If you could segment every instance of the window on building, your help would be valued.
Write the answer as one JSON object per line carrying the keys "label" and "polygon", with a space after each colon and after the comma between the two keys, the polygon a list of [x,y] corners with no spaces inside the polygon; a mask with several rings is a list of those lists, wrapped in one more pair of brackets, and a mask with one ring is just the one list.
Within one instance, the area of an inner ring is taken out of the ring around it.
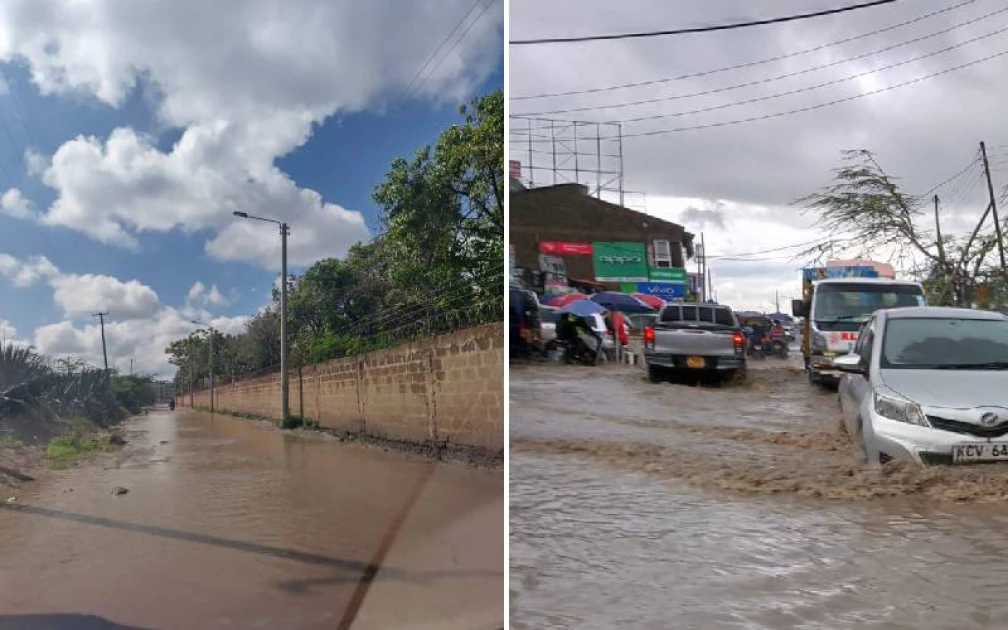
{"label": "window on building", "polygon": [[673,266],[672,261],[670,241],[665,240],[654,240],[654,260],[656,268],[670,268]]}

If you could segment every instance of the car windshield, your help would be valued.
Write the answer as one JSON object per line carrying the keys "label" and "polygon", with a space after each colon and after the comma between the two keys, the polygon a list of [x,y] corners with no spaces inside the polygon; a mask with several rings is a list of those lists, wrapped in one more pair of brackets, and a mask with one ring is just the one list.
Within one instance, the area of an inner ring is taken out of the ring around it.
{"label": "car windshield", "polygon": [[1008,320],[963,319],[959,318],[921,318],[905,319],[891,319],[886,325],[881,360],[881,367],[893,369],[1008,369]]}
{"label": "car windshield", "polygon": [[921,288],[915,285],[891,285],[887,284],[871,285],[852,283],[831,283],[818,286],[813,307],[814,319],[818,322],[864,322],[876,310],[886,308],[921,306],[924,302]]}

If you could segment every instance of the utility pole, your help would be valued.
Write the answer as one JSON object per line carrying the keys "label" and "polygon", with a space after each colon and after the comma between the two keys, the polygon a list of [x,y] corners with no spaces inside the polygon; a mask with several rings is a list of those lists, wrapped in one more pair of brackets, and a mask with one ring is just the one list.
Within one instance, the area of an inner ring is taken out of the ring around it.
{"label": "utility pole", "polygon": [[779,291],[775,289],[775,313],[780,313],[779,298]]}
{"label": "utility pole", "polygon": [[701,302],[705,302],[707,298],[707,275],[708,277],[707,269],[704,236],[701,231],[701,253],[700,257],[701,277]]}
{"label": "utility pole", "polygon": [[189,372],[189,387],[190,409],[194,408],[194,371],[195,367],[194,360],[193,335],[190,333],[189,340],[189,363],[190,367]]}
{"label": "utility pole", "polygon": [[985,144],[982,140],[980,146],[989,195],[993,219],[995,227],[1000,263],[1002,271],[1002,275],[1008,275],[1008,267],[1006,267],[1006,262],[1003,244],[1002,233],[998,215],[995,196],[989,166]]}
{"label": "utility pole", "polygon": [[288,284],[287,271],[287,239],[290,231],[287,223],[280,223],[282,263],[281,306],[281,405],[281,422],[285,422],[289,415],[289,377],[288,368],[287,301]]}
{"label": "utility pole", "polygon": [[100,318],[100,323],[102,343],[103,352],[104,368],[107,373],[108,371],[108,365],[106,344],[106,340],[104,330],[104,316],[108,315],[108,312],[100,312],[92,314],[92,316],[96,316]]}

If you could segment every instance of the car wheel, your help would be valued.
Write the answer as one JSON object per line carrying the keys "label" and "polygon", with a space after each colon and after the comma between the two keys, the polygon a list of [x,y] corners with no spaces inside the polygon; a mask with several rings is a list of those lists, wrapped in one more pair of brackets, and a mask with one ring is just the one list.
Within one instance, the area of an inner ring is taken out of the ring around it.
{"label": "car wheel", "polygon": [[658,383],[664,380],[665,375],[663,370],[660,367],[652,365],[648,365],[647,369],[649,381],[653,383]]}
{"label": "car wheel", "polygon": [[729,384],[735,386],[740,386],[745,383],[747,375],[747,368],[745,363],[743,363],[742,367],[735,369],[730,372],[725,380]]}

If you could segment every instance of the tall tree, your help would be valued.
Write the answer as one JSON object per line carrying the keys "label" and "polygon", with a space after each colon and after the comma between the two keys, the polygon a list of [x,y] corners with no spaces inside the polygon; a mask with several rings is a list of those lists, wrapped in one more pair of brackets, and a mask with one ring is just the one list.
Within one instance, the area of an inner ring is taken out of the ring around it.
{"label": "tall tree", "polygon": [[937,303],[963,303],[987,270],[987,256],[996,248],[997,239],[993,231],[983,232],[983,218],[968,237],[943,233],[939,242],[930,205],[931,199],[906,193],[884,169],[871,151],[861,149],[842,151],[843,163],[835,172],[835,182],[823,190],[800,199],[805,211],[817,214],[822,230],[834,236],[802,252],[798,256],[813,256],[819,259],[852,249],[860,256],[871,257],[882,251],[927,284],[933,301]]}
{"label": "tall tree", "polygon": [[394,161],[384,181],[375,188],[374,199],[381,209],[390,248],[399,263],[394,271],[398,284],[424,290],[471,278],[488,289],[503,284],[493,275],[504,267],[504,107],[502,91],[498,91],[459,109],[465,123],[451,127],[442,133],[434,147],[425,146],[410,161],[400,158]]}

